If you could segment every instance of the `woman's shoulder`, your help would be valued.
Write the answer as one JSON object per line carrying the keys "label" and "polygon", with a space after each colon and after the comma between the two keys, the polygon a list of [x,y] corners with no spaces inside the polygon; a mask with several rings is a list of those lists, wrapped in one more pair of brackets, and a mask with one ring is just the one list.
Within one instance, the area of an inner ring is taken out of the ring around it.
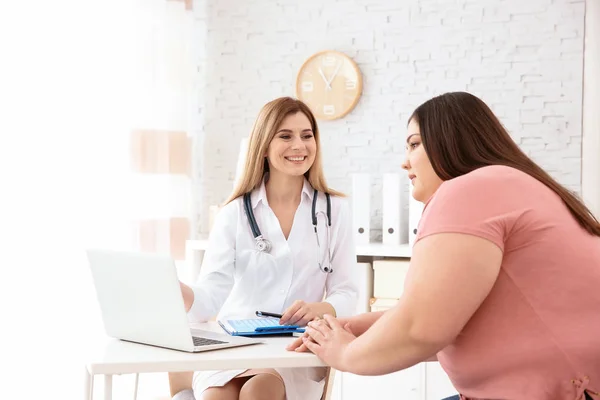
{"label": "woman's shoulder", "polygon": [[529,206],[533,199],[548,192],[545,185],[526,173],[515,168],[499,165],[483,167],[444,182],[442,184],[427,204],[427,208],[441,207],[445,209],[487,209],[499,211],[516,206]]}
{"label": "woman's shoulder", "polygon": [[222,218],[232,219],[238,217],[239,213],[242,208],[243,200],[243,195],[232,200],[228,203],[223,205],[220,207],[217,215]]}
{"label": "woman's shoulder", "polygon": [[502,165],[491,165],[479,168],[466,175],[481,176],[491,178],[501,178],[510,177],[526,179],[530,179],[532,177],[530,175],[516,168],[510,166]]}
{"label": "woman's shoulder", "polygon": [[468,173],[444,182],[442,185],[446,190],[450,189],[465,190],[490,191],[490,193],[499,191],[506,192],[506,191],[519,190],[522,185],[531,185],[538,181],[527,173],[512,167],[501,165],[493,165],[479,168]]}
{"label": "woman's shoulder", "polygon": [[332,207],[343,207],[348,205],[349,203],[348,197],[345,196],[341,194],[340,195],[336,194],[329,194],[329,196],[331,200]]}
{"label": "woman's shoulder", "polygon": [[341,193],[339,194],[335,193],[329,193],[329,195],[332,200],[332,202],[335,201],[339,203],[343,203],[343,202],[347,201],[347,197],[343,194]]}
{"label": "woman's shoulder", "polygon": [[339,220],[341,218],[345,218],[351,215],[350,207],[351,209],[351,203],[347,196],[338,195],[330,194],[331,204],[331,208],[332,218]]}

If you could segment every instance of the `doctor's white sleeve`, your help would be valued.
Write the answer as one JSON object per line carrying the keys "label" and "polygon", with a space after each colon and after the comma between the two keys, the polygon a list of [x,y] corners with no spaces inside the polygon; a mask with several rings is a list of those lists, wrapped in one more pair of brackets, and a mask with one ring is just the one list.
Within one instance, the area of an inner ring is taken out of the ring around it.
{"label": "doctor's white sleeve", "polygon": [[332,239],[333,244],[331,264],[333,268],[333,272],[328,275],[326,286],[326,296],[325,301],[331,304],[334,308],[338,317],[346,317],[356,314],[358,295],[358,280],[357,260],[352,223],[352,216],[348,201],[342,198],[332,198],[332,201],[337,200],[341,211],[332,217],[338,222],[332,221],[332,229],[337,225],[337,234]]}
{"label": "doctor's white sleeve", "polygon": [[204,322],[217,315],[220,309],[229,295],[234,283],[235,258],[236,250],[235,246],[238,212],[236,202],[232,202],[223,207],[216,216],[209,238],[209,243],[204,255],[200,275],[197,282],[191,286],[194,293],[194,301],[188,313],[188,322]]}

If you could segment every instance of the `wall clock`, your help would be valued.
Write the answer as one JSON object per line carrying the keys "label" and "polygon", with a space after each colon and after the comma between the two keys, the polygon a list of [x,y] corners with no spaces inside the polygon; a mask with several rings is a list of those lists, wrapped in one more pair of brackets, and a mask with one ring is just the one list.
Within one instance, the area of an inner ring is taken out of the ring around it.
{"label": "wall clock", "polygon": [[355,107],[362,93],[362,75],[356,63],[349,56],[337,51],[322,51],[311,56],[302,65],[298,73],[296,81],[296,97],[307,104],[317,119],[332,120],[340,118],[346,115]]}

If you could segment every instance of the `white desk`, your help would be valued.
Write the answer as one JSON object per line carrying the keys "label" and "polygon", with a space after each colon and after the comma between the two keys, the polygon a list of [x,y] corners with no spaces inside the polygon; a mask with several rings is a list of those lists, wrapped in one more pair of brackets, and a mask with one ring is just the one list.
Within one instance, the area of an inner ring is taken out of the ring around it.
{"label": "white desk", "polygon": [[[265,343],[241,347],[197,353],[189,353],[122,341],[115,339],[108,339],[91,350],[86,366],[85,381],[85,400],[91,400],[93,396],[93,381],[95,375],[105,375],[105,381],[104,395],[106,400],[112,400],[112,376],[122,374],[164,372],[175,372],[209,370],[220,370],[258,368],[280,368],[326,366],[313,353],[295,353],[284,349],[294,339],[291,337],[263,338]],[[213,330],[219,332],[223,332],[221,328],[214,322],[193,325],[198,329]]]}

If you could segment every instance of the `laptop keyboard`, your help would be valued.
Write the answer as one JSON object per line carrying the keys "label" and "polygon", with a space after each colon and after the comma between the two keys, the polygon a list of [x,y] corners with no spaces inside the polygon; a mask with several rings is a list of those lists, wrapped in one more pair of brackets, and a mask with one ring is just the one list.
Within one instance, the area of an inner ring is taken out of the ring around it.
{"label": "laptop keyboard", "polygon": [[192,339],[193,339],[194,346],[203,346],[219,344],[223,344],[228,343],[228,342],[211,339],[206,338],[202,337],[194,337],[193,335]]}

